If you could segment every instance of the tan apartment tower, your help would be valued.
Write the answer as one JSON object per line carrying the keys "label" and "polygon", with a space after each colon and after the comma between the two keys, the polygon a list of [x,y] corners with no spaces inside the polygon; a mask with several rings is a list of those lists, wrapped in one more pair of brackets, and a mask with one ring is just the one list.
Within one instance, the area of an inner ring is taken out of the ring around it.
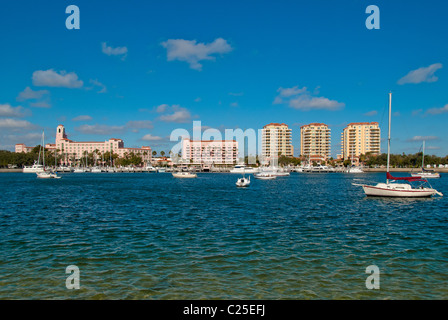
{"label": "tan apartment tower", "polygon": [[331,156],[331,130],[326,124],[322,123],[310,123],[310,124],[301,126],[301,138],[300,153],[302,157],[305,157],[306,161],[311,163],[314,162],[321,163],[328,160]]}
{"label": "tan apartment tower", "polygon": [[285,156],[292,157],[294,153],[292,143],[291,130],[286,124],[282,123],[271,123],[264,126],[262,130],[262,157],[264,161],[270,161],[274,159],[278,159],[278,156]]}
{"label": "tan apartment tower", "polygon": [[341,134],[341,157],[345,160],[353,160],[357,162],[360,156],[369,152],[373,155],[378,155],[381,153],[380,146],[381,141],[379,123],[377,122],[355,122],[348,124]]}

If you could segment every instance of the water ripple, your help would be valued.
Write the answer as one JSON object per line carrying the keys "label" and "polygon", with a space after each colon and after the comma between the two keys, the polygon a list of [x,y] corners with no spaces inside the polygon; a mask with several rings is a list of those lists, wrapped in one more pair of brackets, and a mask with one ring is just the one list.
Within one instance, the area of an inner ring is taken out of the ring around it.
{"label": "water ripple", "polygon": [[[448,260],[448,215],[446,198],[415,200],[366,198],[359,189],[351,185],[354,177],[344,174],[297,174],[271,181],[254,180],[250,188],[242,190],[234,186],[235,174],[199,174],[198,179],[176,180],[169,174],[65,174],[59,181],[42,181],[28,174],[0,174],[0,217],[0,299],[444,299],[448,298],[446,268]],[[377,291],[367,290],[365,268],[375,264],[381,269],[381,289]],[[67,290],[65,268],[73,263],[80,268],[81,290]],[[447,178],[443,176],[432,185],[448,195]],[[375,181],[381,180],[382,176],[374,174],[363,174],[358,178]]]}

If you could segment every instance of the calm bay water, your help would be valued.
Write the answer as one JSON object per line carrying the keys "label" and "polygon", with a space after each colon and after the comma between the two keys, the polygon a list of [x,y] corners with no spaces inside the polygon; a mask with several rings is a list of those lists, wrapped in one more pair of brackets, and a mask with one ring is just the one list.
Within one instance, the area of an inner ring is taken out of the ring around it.
{"label": "calm bay water", "polygon": [[[448,176],[430,181],[432,185],[447,196],[421,200],[365,198],[361,188],[351,185],[355,178],[371,182],[384,181],[385,174],[293,174],[289,177],[268,181],[253,180],[248,189],[239,189],[234,185],[239,175],[227,174],[199,173],[197,179],[174,179],[169,173],[65,174],[58,180],[40,180],[33,174],[1,173],[0,181],[0,299],[448,299]],[[65,267],[76,264],[80,270],[80,290],[68,290],[65,285],[66,278]],[[380,290],[366,290],[366,267],[370,265],[378,265],[380,272]]]}

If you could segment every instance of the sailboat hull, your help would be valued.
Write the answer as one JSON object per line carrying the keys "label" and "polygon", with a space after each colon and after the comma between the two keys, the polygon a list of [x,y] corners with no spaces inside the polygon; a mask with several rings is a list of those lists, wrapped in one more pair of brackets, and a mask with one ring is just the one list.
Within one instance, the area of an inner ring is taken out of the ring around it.
{"label": "sailboat hull", "polygon": [[378,197],[415,198],[427,198],[432,196],[437,192],[433,189],[429,188],[416,189],[408,188],[406,184],[379,184],[375,186],[366,185],[362,185],[363,190],[367,196]]}
{"label": "sailboat hull", "polygon": [[438,173],[427,173],[423,172],[421,173],[411,173],[411,176],[414,177],[421,177],[422,179],[435,178],[440,178],[440,174]]}

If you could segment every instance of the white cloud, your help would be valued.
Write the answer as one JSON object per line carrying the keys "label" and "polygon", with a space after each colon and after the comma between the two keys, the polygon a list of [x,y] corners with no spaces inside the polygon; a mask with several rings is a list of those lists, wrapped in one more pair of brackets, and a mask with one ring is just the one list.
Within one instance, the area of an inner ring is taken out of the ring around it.
{"label": "white cloud", "polygon": [[30,103],[31,108],[32,107],[41,108],[51,108],[51,106],[48,102],[42,101],[38,102]]}
{"label": "white cloud", "polygon": [[224,39],[218,38],[212,42],[207,44],[203,43],[199,43],[195,40],[174,39],[170,39],[162,43],[162,46],[167,49],[167,60],[170,61],[176,60],[188,62],[191,68],[200,71],[202,70],[202,66],[199,62],[203,60],[215,60],[214,54],[224,54],[233,50],[230,44]]}
{"label": "white cloud", "polygon": [[39,70],[34,72],[32,77],[33,85],[38,86],[60,87],[71,88],[79,88],[83,86],[83,81],[79,80],[77,75],[73,72],[67,73],[64,71],[57,72],[52,69],[42,71],[44,70]]}
{"label": "white cloud", "polygon": [[166,111],[167,109],[167,108],[171,107],[167,104],[162,104],[158,106],[157,106],[155,110],[158,113],[162,113]]}
{"label": "white cloud", "polygon": [[24,120],[20,120],[8,118],[2,118],[4,119],[0,119],[0,128],[3,129],[35,129],[33,128],[37,127],[28,121]]}
{"label": "white cloud", "polygon": [[[23,127],[19,126],[14,130],[9,129],[7,134],[2,135],[0,133],[0,140],[1,142],[0,149],[15,151],[15,144],[19,143],[23,143],[28,146],[34,146],[41,143],[42,136],[42,132],[37,133],[35,132],[23,133]],[[17,132],[17,134],[8,134],[11,130]],[[31,125],[33,130],[37,126]],[[26,126],[25,129],[29,129]]]}
{"label": "white cloud", "polygon": [[135,121],[129,121],[126,125],[126,127],[130,128],[132,132],[139,132],[140,129],[153,129],[154,126],[153,125],[152,121],[148,120],[137,120]]}
{"label": "white cloud", "polygon": [[36,100],[40,99],[45,95],[49,94],[49,91],[47,90],[39,90],[35,91],[30,88],[31,87],[27,87],[23,90],[25,91],[20,92],[17,98],[15,99],[18,101],[22,101],[35,99]]}
{"label": "white cloud", "polygon": [[163,139],[162,137],[158,136],[154,136],[151,134],[148,134],[144,135],[141,139],[141,140],[146,141],[159,141]]}
{"label": "white cloud", "polygon": [[280,87],[277,91],[278,92],[280,97],[289,97],[307,92],[307,88],[306,87],[300,88],[297,87],[299,86],[295,86],[291,88],[284,88]]}
{"label": "white cloud", "polygon": [[92,84],[95,86],[97,86],[101,88],[97,93],[106,93],[107,91],[107,90],[106,86],[97,80],[95,79],[96,80],[91,79],[90,82]]}
{"label": "white cloud", "polygon": [[440,63],[436,63],[427,67],[423,67],[415,70],[410,71],[407,75],[398,80],[398,84],[402,85],[408,83],[412,83],[416,84],[424,82],[434,82],[438,80],[438,77],[434,76],[434,74],[438,69],[442,68],[442,64]]}
{"label": "white cloud", "polygon": [[16,107],[13,107],[9,104],[0,104],[0,117],[20,117],[25,116],[24,110],[25,109],[20,106]]}
{"label": "white cloud", "polygon": [[432,108],[427,110],[426,112],[432,115],[442,114],[443,113],[447,113],[448,111],[448,105],[447,103],[444,107],[438,108]]}
{"label": "white cloud", "polygon": [[[158,119],[165,122],[186,123],[192,120],[192,116],[189,110],[178,105],[168,106],[169,105],[164,105],[162,113],[163,112],[170,112],[167,114],[161,115]],[[158,110],[160,106],[159,105]]]}
{"label": "white cloud", "polygon": [[284,88],[280,87],[277,91],[280,94],[274,99],[273,104],[288,104],[289,107],[300,110],[304,111],[315,110],[328,110],[332,111],[339,110],[345,107],[345,104],[340,102],[323,97],[313,97],[306,87],[300,88],[297,86],[290,88]]}
{"label": "white cloud", "polygon": [[363,114],[366,116],[373,116],[377,115],[378,112],[375,110],[371,110],[373,111],[370,111],[366,113]]}
{"label": "white cloud", "polygon": [[160,119],[162,121],[168,122],[185,123],[190,121],[191,120],[191,116],[190,112],[186,109],[184,108],[182,108],[178,110],[171,114],[161,116]]}
{"label": "white cloud", "polygon": [[[139,129],[152,129],[154,124],[149,120],[138,120],[134,121],[129,121],[124,125],[107,125],[97,124],[93,125],[85,124],[74,129],[79,132],[84,134],[101,135],[110,135],[124,133],[130,130],[130,131],[135,132],[139,132]],[[76,121],[81,119],[85,120],[89,120],[92,118],[89,116],[80,116],[71,120]]]}
{"label": "white cloud", "polygon": [[110,135],[119,133],[123,133],[127,130],[125,126],[116,126],[102,125],[98,124],[92,125],[85,124],[80,126],[74,129],[77,131],[84,134],[103,135]]}
{"label": "white cloud", "polygon": [[107,55],[109,56],[113,55],[114,56],[122,56],[122,60],[124,60],[126,57],[128,51],[127,47],[116,47],[114,48],[110,46],[107,46],[106,42],[103,42],[102,45],[102,52]]}
{"label": "white cloud", "polygon": [[440,138],[436,136],[415,136],[412,138],[407,140],[408,142],[425,141],[437,140]]}
{"label": "white cloud", "polygon": [[72,119],[72,121],[88,121],[92,120],[92,117],[88,115],[82,115],[78,116]]}
{"label": "white cloud", "polygon": [[306,111],[312,110],[316,110],[320,109],[333,111],[342,109],[346,105],[340,102],[323,97],[312,97],[305,95],[291,100],[290,99],[289,106],[295,109]]}

